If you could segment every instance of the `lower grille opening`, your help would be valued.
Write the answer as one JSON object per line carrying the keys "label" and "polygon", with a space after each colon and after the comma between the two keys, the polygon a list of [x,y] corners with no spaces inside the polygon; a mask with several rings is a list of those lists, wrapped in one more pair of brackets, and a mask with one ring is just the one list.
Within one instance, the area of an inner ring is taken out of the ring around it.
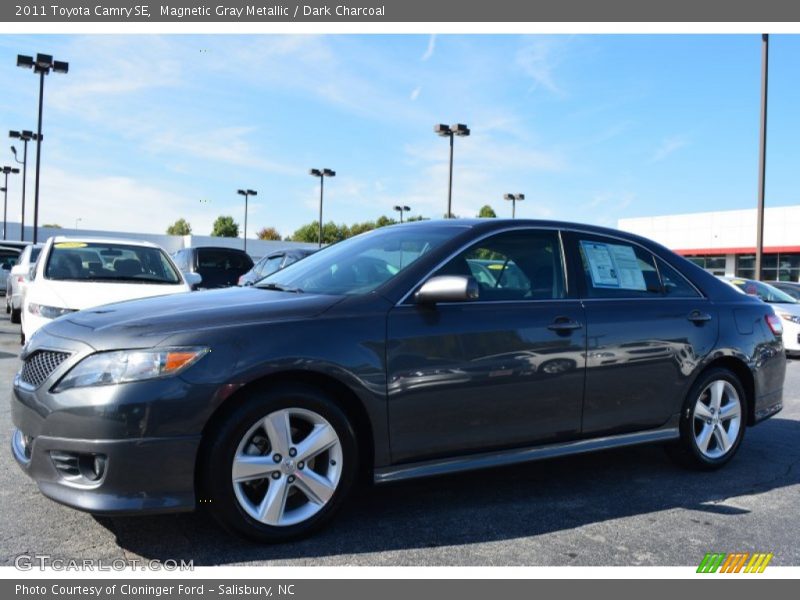
{"label": "lower grille opening", "polygon": [[54,465],[59,474],[66,479],[77,483],[90,484],[99,482],[105,474],[107,465],[107,456],[102,454],[81,453],[55,450],[51,450],[50,455]]}

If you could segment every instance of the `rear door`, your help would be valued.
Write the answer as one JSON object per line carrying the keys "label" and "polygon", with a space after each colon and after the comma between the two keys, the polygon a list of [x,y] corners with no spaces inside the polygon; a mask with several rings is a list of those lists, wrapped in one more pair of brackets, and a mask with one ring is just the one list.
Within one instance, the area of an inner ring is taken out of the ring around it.
{"label": "rear door", "polygon": [[591,435],[625,432],[657,427],[664,424],[680,410],[687,385],[698,363],[714,346],[719,331],[716,308],[675,269],[640,245],[619,238],[570,232],[567,244],[574,270],[580,274],[579,281],[587,322],[586,385],[581,432]]}
{"label": "rear door", "polygon": [[390,310],[387,326],[387,357],[390,428],[393,460],[404,461],[526,445],[575,437],[579,432],[583,390],[585,333],[583,308],[566,279],[558,230],[519,229],[491,235],[455,256],[432,275],[461,275],[475,277],[480,287],[480,297],[474,301],[440,303],[433,307],[416,305],[411,298]]}

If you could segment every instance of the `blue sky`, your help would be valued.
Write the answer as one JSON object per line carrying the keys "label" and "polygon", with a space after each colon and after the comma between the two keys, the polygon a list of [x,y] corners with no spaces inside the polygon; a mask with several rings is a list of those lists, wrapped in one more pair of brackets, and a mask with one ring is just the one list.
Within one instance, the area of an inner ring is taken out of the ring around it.
{"label": "blue sky", "polygon": [[[45,89],[45,119],[40,222],[72,227],[79,217],[83,228],[162,233],[178,216],[188,218],[196,234],[207,234],[216,215],[231,214],[241,224],[244,204],[235,189],[246,186],[260,192],[250,206],[249,231],[272,225],[285,235],[317,217],[318,181],[307,174],[309,167],[336,169],[338,177],[325,183],[325,220],[350,223],[389,214],[396,203],[411,205],[413,214],[439,218],[446,210],[448,142],[432,133],[434,123],[468,123],[473,136],[455,140],[454,213],[473,217],[482,204],[491,204],[501,216],[510,216],[510,205],[501,198],[507,191],[527,194],[516,215],[615,225],[618,218],[755,206],[757,186],[760,55],[759,35],[328,35],[4,36],[0,37],[0,128],[35,129],[38,86],[34,75],[15,66],[16,53],[46,52],[70,63],[69,75],[49,75]],[[800,35],[774,35],[771,40],[767,205],[797,204],[800,185]],[[19,180],[10,181],[9,220],[19,220]],[[3,164],[14,163],[6,147]]]}

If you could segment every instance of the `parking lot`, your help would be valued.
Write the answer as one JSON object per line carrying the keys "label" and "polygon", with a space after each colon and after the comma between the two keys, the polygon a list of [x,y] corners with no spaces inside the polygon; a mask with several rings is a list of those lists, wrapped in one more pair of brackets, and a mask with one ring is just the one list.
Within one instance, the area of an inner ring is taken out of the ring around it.
{"label": "parking lot", "polygon": [[[688,472],[673,465],[660,447],[642,447],[483,472],[360,490],[328,529],[309,539],[284,545],[260,546],[229,537],[204,513],[153,517],[97,518],[59,505],[42,496],[34,483],[19,470],[8,451],[11,426],[8,400],[0,404],[0,564],[12,564],[18,554],[46,553],[58,559],[127,558],[194,560],[195,566],[226,564],[349,565],[696,565],[706,552],[760,551],[774,553],[774,565],[800,565],[800,523],[797,519],[800,484],[800,363],[789,363],[784,409],[778,416],[749,431],[733,464],[715,473]],[[3,313],[0,319],[0,384],[6,399],[18,364],[19,332]]]}

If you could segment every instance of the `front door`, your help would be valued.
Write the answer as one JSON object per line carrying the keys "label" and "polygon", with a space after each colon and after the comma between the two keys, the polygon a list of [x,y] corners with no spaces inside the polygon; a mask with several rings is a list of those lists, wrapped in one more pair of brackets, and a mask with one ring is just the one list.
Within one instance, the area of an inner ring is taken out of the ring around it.
{"label": "front door", "polygon": [[584,379],[585,320],[583,307],[566,282],[559,232],[552,230],[518,229],[490,236],[455,257],[433,275],[464,275],[476,278],[480,288],[480,297],[474,301],[442,303],[432,307],[416,305],[412,298],[394,308],[388,315],[387,350],[389,422],[393,460],[399,462],[521,446],[576,437],[579,431]]}

